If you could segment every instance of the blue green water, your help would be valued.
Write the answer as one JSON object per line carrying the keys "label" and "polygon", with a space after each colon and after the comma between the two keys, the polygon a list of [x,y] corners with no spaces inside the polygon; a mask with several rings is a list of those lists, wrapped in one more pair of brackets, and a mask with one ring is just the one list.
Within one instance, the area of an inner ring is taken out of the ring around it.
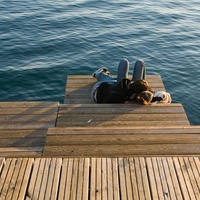
{"label": "blue green water", "polygon": [[98,0],[56,0],[33,0],[0,0],[0,101],[58,101],[63,102],[67,75],[83,74],[88,75],[98,68],[104,66],[108,67],[113,74],[116,74],[119,61],[123,58],[127,58],[130,62],[130,67],[132,67],[137,59],[141,58],[145,61],[148,74],[160,74],[167,90],[172,95],[173,101],[182,103],[186,111],[191,124],[200,124],[200,69],[199,65],[200,61],[200,0],[194,0],[189,1],[181,0],[174,1],[164,0],[146,0],[142,1],[122,0]]}

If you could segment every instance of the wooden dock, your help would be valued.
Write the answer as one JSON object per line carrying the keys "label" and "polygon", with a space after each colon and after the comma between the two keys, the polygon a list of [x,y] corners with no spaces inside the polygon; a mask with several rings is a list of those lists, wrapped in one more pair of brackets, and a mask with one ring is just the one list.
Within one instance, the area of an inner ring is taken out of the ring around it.
{"label": "wooden dock", "polygon": [[[200,126],[191,126],[181,103],[163,104],[146,106],[129,104],[95,104],[89,96],[95,79],[90,76],[68,76],[67,81],[64,104],[57,102],[0,102],[0,199],[73,199],[145,199],[195,199],[200,200]],[[157,75],[148,75],[147,80],[155,91],[165,90],[161,77]]]}
{"label": "wooden dock", "polygon": [[139,157],[117,158],[97,158],[94,157],[90,158],[8,158],[0,159],[0,199],[11,199],[15,200],[48,199],[69,200],[102,199],[114,200],[127,199],[142,199],[146,200],[155,199],[173,199],[198,200],[200,196],[199,194],[200,182],[200,162],[199,157]]}

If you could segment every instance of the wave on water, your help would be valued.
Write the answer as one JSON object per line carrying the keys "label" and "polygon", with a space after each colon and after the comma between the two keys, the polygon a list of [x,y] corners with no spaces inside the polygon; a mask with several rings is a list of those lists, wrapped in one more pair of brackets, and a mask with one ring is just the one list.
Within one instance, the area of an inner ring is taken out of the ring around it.
{"label": "wave on water", "polygon": [[138,58],[143,58],[147,66],[147,74],[160,74],[167,90],[171,93],[173,101],[182,103],[188,115],[191,124],[200,124],[200,102],[197,100],[200,99],[200,70],[199,66],[200,60],[200,56],[199,52],[200,46],[200,29],[199,24],[200,2],[196,0],[187,1],[179,0],[174,2],[161,0],[129,1],[131,0],[109,1],[84,0],[68,1],[61,0],[55,1],[50,0],[40,1],[29,1],[25,0],[19,1],[10,1],[2,0],[0,7],[0,39],[1,43],[0,52],[0,101],[50,100],[63,102],[66,79],[67,75],[76,74],[91,74],[98,68],[104,66],[108,67],[112,74],[116,74],[119,61],[123,58],[127,58],[130,62],[131,68]]}

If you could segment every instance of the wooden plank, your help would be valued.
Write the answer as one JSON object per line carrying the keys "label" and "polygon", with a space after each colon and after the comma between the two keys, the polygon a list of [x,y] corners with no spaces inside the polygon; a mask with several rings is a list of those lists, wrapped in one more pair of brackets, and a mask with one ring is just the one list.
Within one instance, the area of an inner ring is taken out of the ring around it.
{"label": "wooden plank", "polygon": [[10,184],[8,188],[8,191],[6,197],[7,200],[12,199],[12,196],[16,186],[17,182],[17,180],[19,173],[22,162],[22,159],[20,158],[16,160],[15,158],[15,162],[14,165],[15,163],[15,167],[14,169],[12,178],[9,179],[11,179]]}
{"label": "wooden plank", "polygon": [[58,194],[59,194],[58,199],[60,200],[64,200],[65,198],[65,190],[67,186],[66,187],[67,172],[68,168],[69,160],[68,158],[63,158],[62,167],[62,171],[60,181],[59,191]]}
{"label": "wooden plank", "polygon": [[0,155],[6,157],[29,157],[33,156],[33,157],[37,156],[41,156],[43,149],[43,147],[39,147],[37,146],[35,147],[12,147],[0,148]]}
{"label": "wooden plank", "polygon": [[88,100],[88,98],[86,99],[80,98],[79,97],[77,101],[77,98],[73,98],[75,99],[68,99],[63,102],[66,104],[73,104],[80,103],[81,101],[82,104],[93,103],[95,103],[91,100]]}
{"label": "wooden plank", "polygon": [[71,158],[70,157],[69,161],[67,175],[66,187],[65,194],[65,200],[66,200],[70,199],[71,191],[71,184],[73,172],[73,159]]}
{"label": "wooden plank", "polygon": [[157,188],[154,172],[154,170],[151,158],[147,157],[146,159],[147,167],[147,171],[149,179],[150,185],[149,183],[150,189],[151,189],[152,199],[159,199],[158,196]]}
{"label": "wooden plank", "polygon": [[37,178],[40,166],[41,158],[36,158],[34,162],[33,170],[30,178],[30,182],[29,186],[27,190],[27,193],[26,198],[29,199],[33,199],[34,197],[35,187],[37,180]]}
{"label": "wooden plank", "polygon": [[39,146],[43,147],[45,143],[45,138],[21,138],[11,139],[7,138],[9,139],[0,139],[0,144],[1,148],[4,147],[25,147],[29,146],[34,147]]}
{"label": "wooden plank", "polygon": [[132,187],[131,178],[130,169],[129,160],[128,158],[124,158],[123,160],[124,162],[124,166],[126,181],[127,196],[128,199],[133,199]]}
{"label": "wooden plank", "polygon": [[[23,167],[21,168],[22,170],[23,178],[21,182],[22,182],[19,195],[18,198],[20,200],[20,199],[24,199],[25,197],[28,185],[28,182],[30,178],[33,161],[33,158],[28,158],[26,164],[26,170],[24,171]],[[16,196],[13,195],[14,199],[15,199]],[[20,178],[18,181],[19,184],[20,180]],[[22,160],[24,161],[26,159]],[[23,166],[23,164],[22,162],[22,166]],[[20,173],[19,175],[21,175]]]}
{"label": "wooden plank", "polygon": [[5,108],[0,107],[0,111],[1,115],[15,115],[13,114],[18,115],[43,115],[56,114],[58,109],[58,107],[29,107],[31,108],[23,107],[13,107],[12,109],[8,108],[5,109]]}
{"label": "wooden plank", "polygon": [[1,175],[1,171],[3,167],[5,162],[5,158],[1,157],[0,158],[0,173]]}
{"label": "wooden plank", "polygon": [[[51,194],[53,182],[53,178],[54,178],[56,162],[56,158],[52,158],[51,157],[50,162],[48,169],[49,170],[48,173],[48,178],[45,190],[46,190],[45,193],[45,197],[46,199],[50,199],[51,198]],[[40,184],[44,184],[41,182],[43,179],[44,173],[44,169],[46,161],[46,159],[41,159],[40,163],[40,167],[38,172],[37,179],[36,186]],[[36,200],[38,195],[36,192]],[[38,181],[39,184],[37,184]],[[38,187],[41,188],[41,187],[42,186]],[[36,191],[36,188],[35,189]],[[39,192],[40,194],[40,191]]]}
{"label": "wooden plank", "polygon": [[162,189],[164,198],[166,199],[170,199],[170,198],[169,194],[170,195],[168,186],[164,171],[161,158],[159,157],[155,160],[157,160],[157,162],[159,170],[159,174],[162,185]]}
{"label": "wooden plank", "polygon": [[88,157],[92,156],[99,157],[106,156],[106,157],[110,156],[113,157],[118,156],[116,157],[125,156],[131,156],[135,155],[140,156],[146,156],[151,155],[158,156],[181,155],[199,155],[200,153],[200,145],[198,144],[155,144],[149,145],[150,144],[141,145],[129,145],[124,145],[77,145],[55,146],[45,146],[43,154],[45,156],[54,156],[81,157],[88,156]]}
{"label": "wooden plank", "polygon": [[128,158],[129,162],[130,168],[131,179],[132,185],[133,199],[135,200],[139,200],[138,189],[136,174],[136,172],[134,160],[133,158]]}
{"label": "wooden plank", "polygon": [[21,108],[26,107],[24,108],[33,107],[37,108],[44,107],[55,107],[59,105],[59,102],[55,102],[41,101],[23,101],[19,102],[0,102],[0,106],[3,110],[4,107],[5,109],[8,108],[14,108],[16,107]]}
{"label": "wooden plank", "polygon": [[135,167],[136,171],[137,182],[138,186],[138,191],[139,197],[141,200],[145,200],[145,193],[142,180],[142,176],[140,164],[139,159],[137,156],[136,158],[134,158]]}
{"label": "wooden plank", "polygon": [[183,107],[181,104],[175,103],[173,104],[153,104],[149,105],[129,104],[74,104],[70,105],[66,104],[63,104],[59,106],[59,114],[68,114],[66,113],[75,114],[82,114],[93,113],[91,114],[100,113],[104,114],[125,113],[123,114],[139,113],[143,114],[148,113],[165,113],[171,113],[176,114],[185,112]]}
{"label": "wooden plank", "polygon": [[184,126],[189,125],[189,122],[187,121],[134,121],[126,121],[128,122],[122,121],[107,121],[100,123],[102,122],[90,122],[89,124],[85,122],[67,122],[67,121],[63,123],[57,122],[57,127],[63,127],[72,126],[76,127],[81,126],[85,127],[92,126],[98,126],[102,127],[102,126],[106,127],[111,126],[119,126],[117,127],[123,126],[121,127],[128,126],[157,126],[155,125],[162,126]]}
{"label": "wooden plank", "polygon": [[181,144],[185,143],[192,144],[200,144],[200,134],[170,134],[170,138],[168,134],[144,134],[126,134],[123,130],[121,135],[113,133],[115,132],[106,135],[96,134],[81,134],[72,135],[74,134],[56,135],[51,135],[47,136],[46,143],[47,146],[64,145],[106,145],[117,144],[115,145],[136,144]]}
{"label": "wooden plank", "polygon": [[5,185],[7,175],[9,171],[10,166],[12,161],[11,159],[7,159],[3,170],[1,174],[0,175],[0,198],[3,198],[1,199],[5,198],[6,194],[3,193],[4,183]]}
{"label": "wooden plank", "polygon": [[178,159],[180,164],[181,170],[182,168],[182,173],[187,187],[188,193],[190,197],[190,199],[194,199],[194,200],[196,199],[192,185],[190,181],[190,179],[188,173],[188,167],[190,166],[186,165],[186,164],[183,159],[184,158],[179,157]]}
{"label": "wooden plank", "polygon": [[[52,181],[53,182],[51,190],[51,194],[50,196],[51,198],[49,199],[53,200],[56,199],[58,195],[58,191],[60,176],[61,167],[62,163],[62,159],[61,158],[57,158],[56,161],[55,171]],[[51,181],[49,178],[48,181],[48,182]],[[48,192],[49,187],[47,190]],[[45,197],[47,196],[46,194]]]}
{"label": "wooden plank", "polygon": [[44,199],[46,190],[46,186],[48,181],[48,176],[49,172],[50,164],[51,159],[49,158],[45,159],[41,159],[44,161],[43,172],[43,176],[40,188],[39,195],[38,199]]}
{"label": "wooden plank", "polygon": [[120,199],[119,184],[119,178],[118,167],[117,158],[111,158],[112,160],[112,165],[113,169],[112,167],[113,175],[113,192],[114,198],[112,199],[118,200]]}
{"label": "wooden plank", "polygon": [[11,159],[13,160],[9,160],[9,166],[10,164],[8,171],[6,169],[7,173],[5,177],[3,185],[2,183],[3,186],[1,190],[0,191],[1,199],[3,199],[1,200],[6,199],[7,193],[9,189],[10,183],[14,170],[16,159]]}
{"label": "wooden plank", "polygon": [[[27,151],[27,153],[31,153],[31,151],[34,151],[36,154],[42,151],[43,149],[40,147],[18,147],[14,148],[16,147],[12,148],[11,147],[9,148],[0,148],[0,152],[2,156],[3,155],[5,151],[5,153],[13,152],[17,153],[20,152],[18,153],[22,152],[20,153],[24,152],[24,155]],[[14,156],[13,154],[12,158]]]}
{"label": "wooden plank", "polygon": [[43,174],[45,166],[46,160],[47,159],[42,159],[41,158],[40,163],[37,176],[33,195],[33,198],[38,199],[39,199],[40,191],[40,189],[42,185]]}
{"label": "wooden plank", "polygon": [[[157,188],[155,189],[157,189],[158,199],[160,200],[164,200],[165,198],[164,199],[164,194],[162,184],[161,178],[159,174],[159,168],[156,157],[153,157],[152,160],[152,164],[154,172],[155,180]],[[151,178],[152,180],[152,177]]]}
{"label": "wooden plank", "polygon": [[42,122],[54,122],[56,117],[57,117],[57,114],[47,115],[19,115],[12,114],[10,115],[0,115],[0,122],[3,123],[20,122],[28,121],[29,122],[35,122],[33,121]]}
{"label": "wooden plank", "polygon": [[197,158],[191,157],[186,158],[189,160],[191,167],[192,173],[193,171],[192,181],[191,179],[192,184],[193,184],[197,185],[195,187],[195,194],[198,200],[200,197],[199,198],[200,194],[200,174],[198,172],[199,164],[198,167],[195,163],[195,159]]}
{"label": "wooden plank", "polygon": [[175,167],[176,172],[179,182],[180,187],[183,197],[183,199],[190,199],[190,198],[186,184],[184,178],[183,173],[181,169],[181,167],[179,163],[179,161],[177,157],[174,157],[173,160]]}
{"label": "wooden plank", "polygon": [[176,199],[175,191],[174,188],[171,176],[168,165],[167,158],[161,158],[162,163],[165,174],[165,178],[168,186],[169,194],[165,194],[172,199]]}
{"label": "wooden plank", "polygon": [[194,157],[195,163],[197,167],[199,174],[200,176],[200,168],[197,166],[200,166],[200,158],[195,157],[195,159]]}
{"label": "wooden plank", "polygon": [[48,199],[55,199],[55,196],[57,196],[58,188],[58,183],[60,175],[61,166],[61,162],[62,162],[60,158],[52,158],[51,160],[49,172],[48,180],[46,188],[45,198]]}
{"label": "wooden plank", "polygon": [[180,188],[177,175],[175,169],[173,161],[171,157],[168,157],[167,160],[169,168],[169,169],[171,176],[171,177],[173,184],[174,189],[176,197],[175,199],[181,199],[179,200],[183,199],[183,198]]}
{"label": "wooden plank", "polygon": [[194,175],[193,170],[195,168],[191,166],[193,165],[191,165],[192,163],[190,162],[188,157],[184,157],[183,159],[184,163],[187,167],[187,171],[188,175],[191,185],[192,188],[195,196],[197,200],[200,199],[200,191],[196,182],[197,180],[197,182],[200,181],[200,179],[198,179],[198,177],[199,176],[194,176],[197,175],[197,174]]}
{"label": "wooden plank", "polygon": [[107,166],[107,186],[108,196],[108,200],[110,199],[114,199],[114,193],[113,195],[114,188],[113,179],[112,166],[112,162],[111,158],[106,158]]}
{"label": "wooden plank", "polygon": [[145,198],[146,200],[150,200],[151,198],[150,190],[149,185],[147,174],[146,168],[146,164],[144,158],[139,158],[139,159],[141,170],[143,185],[145,194]]}
{"label": "wooden plank", "polygon": [[59,111],[63,111],[62,110],[68,109],[72,110],[82,108],[80,107],[87,108],[95,108],[99,109],[103,108],[107,108],[111,109],[112,108],[131,109],[131,110],[134,109],[148,108],[155,107],[183,107],[181,103],[162,104],[163,103],[157,104],[144,105],[128,103],[127,104],[123,103],[106,104],[102,103],[97,104],[84,104],[78,103],[80,104],[60,104],[59,107]]}
{"label": "wooden plank", "polygon": [[108,120],[111,121],[154,121],[168,121],[166,120],[175,121],[184,121],[188,120],[186,114],[184,113],[172,114],[174,113],[160,114],[155,114],[153,113],[148,115],[143,113],[141,115],[140,113],[136,114],[128,114],[130,113],[120,115],[118,114],[105,114],[107,115],[99,114],[94,114],[90,113],[92,114],[63,114],[58,116],[59,118],[59,123],[62,123],[66,121],[71,122],[73,123],[75,120],[84,122],[89,124],[91,122],[89,121],[96,122],[100,122]]}
{"label": "wooden plank", "polygon": [[53,122],[22,122],[6,123],[0,125],[0,129],[34,129],[32,128],[39,129],[46,129],[50,127],[55,127],[55,121]]}
{"label": "wooden plank", "polygon": [[[96,193],[96,175],[99,171],[100,172],[102,171],[100,170],[97,171],[97,169],[96,165],[97,159],[95,158],[91,158],[91,179],[90,184],[91,182],[90,187],[90,199],[93,200],[95,199]],[[101,192],[101,187],[100,190]]]}
{"label": "wooden plank", "polygon": [[127,196],[126,183],[125,176],[124,165],[123,158],[119,158],[118,160],[119,166],[119,179],[120,189],[121,199],[128,199]]}
{"label": "wooden plank", "polygon": [[108,196],[108,184],[107,177],[108,179],[107,174],[107,167],[106,158],[102,158],[102,172],[101,170],[102,174],[102,199],[107,200]]}
{"label": "wooden plank", "polygon": [[96,194],[95,198],[96,196],[96,200],[101,200],[102,192],[102,159],[100,158],[96,158]]}
{"label": "wooden plank", "polygon": [[83,198],[83,184],[84,168],[84,158],[81,158],[77,161],[79,162],[78,167],[77,182],[77,198],[75,199],[79,200],[82,200]]}
{"label": "wooden plank", "polygon": [[30,138],[28,139],[35,138],[43,138],[45,137],[47,133],[47,129],[7,129],[1,130],[0,128],[0,139],[5,139],[10,138],[8,139],[19,138]]}
{"label": "wooden plank", "polygon": [[90,163],[89,165],[90,161],[89,158],[84,158],[84,169],[83,184],[83,199],[88,199],[89,193],[88,195],[89,181],[89,171]]}
{"label": "wooden plank", "polygon": [[24,158],[21,165],[19,174],[17,180],[17,184],[16,184],[12,199],[16,199],[17,196],[18,198],[19,199],[24,199],[26,193],[29,177],[30,179],[30,176],[33,160],[32,158]]}
{"label": "wooden plank", "polygon": [[70,199],[73,200],[77,199],[76,198],[77,192],[77,185],[78,171],[78,159],[76,158],[74,158],[73,169],[73,173],[71,185],[71,195]]}
{"label": "wooden plank", "polygon": [[60,135],[71,134],[75,135],[84,134],[97,134],[95,135],[102,134],[100,135],[115,134],[123,135],[126,134],[139,134],[137,135],[144,134],[171,134],[180,134],[178,133],[185,134],[199,134],[200,132],[200,126],[171,126],[165,127],[157,126],[141,127],[139,126],[135,127],[129,127],[126,126],[122,127],[61,127],[49,128],[48,131],[48,136],[51,135]]}

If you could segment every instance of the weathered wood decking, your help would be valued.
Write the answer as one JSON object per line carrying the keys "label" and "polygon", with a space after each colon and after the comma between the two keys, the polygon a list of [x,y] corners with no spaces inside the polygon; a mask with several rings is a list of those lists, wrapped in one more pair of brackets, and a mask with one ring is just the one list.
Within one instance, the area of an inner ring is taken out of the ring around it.
{"label": "weathered wood decking", "polygon": [[20,200],[24,199],[28,200],[33,199],[45,199],[71,200],[75,199],[86,200],[103,199],[114,200],[125,199],[129,200],[134,199],[142,199],[146,200],[157,199],[170,199],[175,200],[177,199],[196,200],[200,199],[200,194],[199,190],[200,186],[200,161],[198,157],[131,157],[127,158],[34,158],[14,158],[0,159],[0,199],[7,199]]}
{"label": "weathered wood decking", "polygon": [[24,157],[37,156],[41,156],[43,151],[44,146],[47,132],[49,127],[55,127],[57,116],[59,102],[0,102],[0,156],[7,156],[5,157],[14,156]]}
{"label": "weathered wood decking", "polygon": [[[132,156],[161,156],[200,155],[200,126],[191,127],[186,114],[182,105],[177,103],[175,104],[154,104],[149,106],[145,106],[136,104],[97,104],[93,102],[90,97],[90,93],[95,80],[90,76],[69,76],[67,82],[65,101],[67,104],[60,105],[59,108],[56,127],[48,130],[43,156],[60,155],[70,157],[109,157]],[[163,83],[159,75],[150,75],[146,77],[153,90],[165,90]]]}
{"label": "weathered wood decking", "polygon": [[183,156],[200,155],[200,126],[196,127],[149,127],[148,128],[142,127],[104,128],[100,127],[86,128],[53,128],[49,129],[43,154],[45,156],[56,156],[79,157],[116,157],[149,156]]}
{"label": "weathered wood decking", "polygon": [[[90,97],[91,88],[96,80],[90,76],[68,76],[64,105],[57,102],[0,102],[0,158],[0,194],[0,199],[81,199],[165,199],[200,199],[200,126],[191,126],[182,105],[178,103],[167,105],[157,105],[145,106],[129,104],[94,104]],[[150,75],[146,78],[154,90],[165,90],[161,77],[157,75]]]}

